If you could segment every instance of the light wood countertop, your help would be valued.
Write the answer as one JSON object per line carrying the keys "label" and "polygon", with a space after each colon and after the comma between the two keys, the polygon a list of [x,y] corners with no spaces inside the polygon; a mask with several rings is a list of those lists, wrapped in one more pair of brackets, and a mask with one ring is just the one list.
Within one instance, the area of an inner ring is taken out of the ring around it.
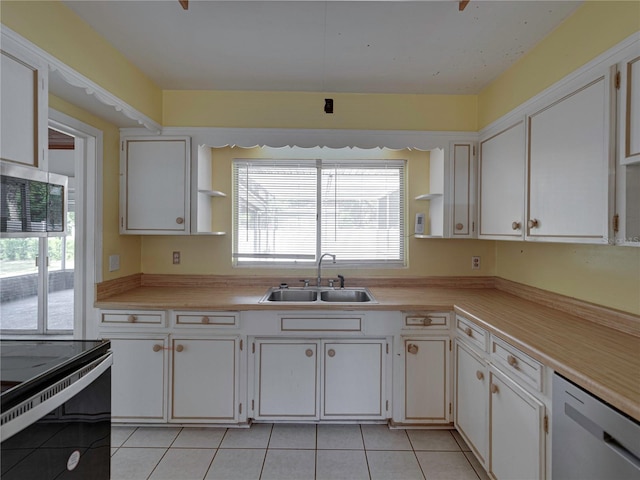
{"label": "light wood countertop", "polygon": [[216,287],[174,286],[140,286],[98,301],[96,307],[107,309],[237,310],[277,309],[282,310],[322,310],[454,311],[470,319],[629,415],[640,421],[640,337],[525,299],[495,288],[469,288],[413,287],[409,286],[395,287],[368,286],[377,304],[342,305],[338,304],[258,304],[267,289],[263,286],[220,286]]}

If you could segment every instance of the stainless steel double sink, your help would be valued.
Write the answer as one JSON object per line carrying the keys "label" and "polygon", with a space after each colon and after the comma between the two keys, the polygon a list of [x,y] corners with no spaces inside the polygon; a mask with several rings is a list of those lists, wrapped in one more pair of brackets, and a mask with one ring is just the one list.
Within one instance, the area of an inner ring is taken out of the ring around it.
{"label": "stainless steel double sink", "polygon": [[258,303],[284,302],[309,303],[319,302],[336,303],[377,303],[367,288],[335,288],[327,287],[323,288],[313,287],[281,288],[275,287],[269,289]]}

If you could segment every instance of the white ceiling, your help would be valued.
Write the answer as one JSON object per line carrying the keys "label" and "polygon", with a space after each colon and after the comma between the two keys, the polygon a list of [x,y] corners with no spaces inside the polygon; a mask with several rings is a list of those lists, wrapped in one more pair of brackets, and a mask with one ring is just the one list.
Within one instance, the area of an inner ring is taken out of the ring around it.
{"label": "white ceiling", "polygon": [[296,91],[427,94],[476,94],[568,17],[582,2],[552,1],[494,1],[472,0],[463,12],[458,12],[458,2],[454,0],[408,2],[398,1],[283,1],[190,1],[189,11],[184,11],[176,0],[150,1],[75,0],[64,2],[163,89]]}

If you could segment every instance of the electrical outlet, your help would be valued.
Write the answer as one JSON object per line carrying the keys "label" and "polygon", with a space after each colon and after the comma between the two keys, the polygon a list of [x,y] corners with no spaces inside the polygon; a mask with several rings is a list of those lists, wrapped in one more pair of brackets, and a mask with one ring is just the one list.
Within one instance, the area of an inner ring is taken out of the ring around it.
{"label": "electrical outlet", "polygon": [[472,267],[470,267],[474,270],[479,270],[480,268],[480,256],[472,256]]}
{"label": "electrical outlet", "polygon": [[119,270],[120,268],[120,256],[118,255],[110,255],[109,258],[109,270],[110,272]]}
{"label": "electrical outlet", "polygon": [[173,264],[180,264],[180,252],[178,251],[174,251],[173,254]]}

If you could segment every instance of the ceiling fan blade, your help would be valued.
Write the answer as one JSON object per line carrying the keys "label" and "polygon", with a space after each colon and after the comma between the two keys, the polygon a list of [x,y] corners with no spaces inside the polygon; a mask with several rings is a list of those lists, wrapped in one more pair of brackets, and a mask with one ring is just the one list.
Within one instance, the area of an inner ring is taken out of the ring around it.
{"label": "ceiling fan blade", "polygon": [[178,0],[180,4],[184,10],[188,10],[189,6],[189,0]]}
{"label": "ceiling fan blade", "polygon": [[466,7],[470,1],[471,0],[462,0],[460,1],[459,2],[459,11],[463,11]]}

